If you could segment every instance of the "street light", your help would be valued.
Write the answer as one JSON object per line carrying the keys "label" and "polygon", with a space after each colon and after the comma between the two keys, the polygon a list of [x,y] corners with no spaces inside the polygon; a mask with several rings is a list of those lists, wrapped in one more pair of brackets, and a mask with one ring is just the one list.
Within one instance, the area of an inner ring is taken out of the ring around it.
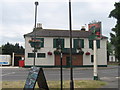
{"label": "street light", "polygon": [[[35,23],[34,30],[36,30],[36,26],[37,14],[37,7],[39,3],[37,2],[35,2]],[[35,60],[37,49],[36,50],[36,45],[35,44],[37,43],[34,43],[34,50],[33,49],[34,55],[33,67],[34,65],[35,67]],[[35,32],[34,37],[34,42],[36,41],[36,32],[34,31]]]}
{"label": "street light", "polygon": [[62,55],[63,57],[62,52],[62,42],[60,38],[58,40],[58,48],[57,49],[60,53],[60,72],[61,84],[61,90],[63,89],[63,79],[62,66]]}
{"label": "street light", "polygon": [[72,26],[71,13],[71,0],[69,0],[69,22],[70,36],[70,90],[74,90],[74,85],[73,78],[73,74],[72,61]]}

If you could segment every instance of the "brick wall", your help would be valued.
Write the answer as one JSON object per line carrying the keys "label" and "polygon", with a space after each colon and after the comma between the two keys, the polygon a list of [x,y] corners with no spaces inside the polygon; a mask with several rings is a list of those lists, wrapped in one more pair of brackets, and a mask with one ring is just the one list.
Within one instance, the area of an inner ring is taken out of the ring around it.
{"label": "brick wall", "polygon": [[[80,55],[75,54],[77,55],[72,55],[72,65],[83,65],[83,57],[84,56]],[[67,65],[67,67],[70,63],[70,59],[69,61],[70,57],[68,54],[63,54],[62,61],[62,65]],[[58,65],[60,65],[60,55],[55,55],[55,63],[56,67]]]}

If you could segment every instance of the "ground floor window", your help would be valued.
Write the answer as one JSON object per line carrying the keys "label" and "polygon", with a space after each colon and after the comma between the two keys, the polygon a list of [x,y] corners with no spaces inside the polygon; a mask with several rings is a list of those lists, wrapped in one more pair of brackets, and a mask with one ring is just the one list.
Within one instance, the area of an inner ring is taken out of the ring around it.
{"label": "ground floor window", "polygon": [[44,53],[37,53],[37,58],[45,58],[46,56],[46,54]]}
{"label": "ground floor window", "polygon": [[[34,53],[28,53],[28,58],[34,58]],[[35,56],[36,58],[36,55]]]}
{"label": "ground floor window", "polygon": [[91,55],[91,61],[93,64],[94,60],[94,55]]}

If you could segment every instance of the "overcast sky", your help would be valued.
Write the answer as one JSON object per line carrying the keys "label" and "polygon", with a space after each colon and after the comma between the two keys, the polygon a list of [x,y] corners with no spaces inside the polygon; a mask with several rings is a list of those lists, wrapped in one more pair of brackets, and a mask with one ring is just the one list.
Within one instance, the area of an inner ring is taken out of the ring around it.
{"label": "overcast sky", "polygon": [[[19,43],[19,44],[24,46],[24,39],[23,35],[28,33],[32,31],[34,26],[34,19],[35,5],[34,3],[36,0],[0,0],[0,20],[1,18],[0,27],[0,45],[4,44],[8,42],[13,43],[11,44]],[[72,24],[73,30],[80,30],[81,28],[81,26],[87,25],[91,22],[95,20],[97,21],[101,21],[102,23],[102,34],[108,37],[110,37],[109,34],[111,32],[111,28],[115,27],[116,21],[114,18],[108,18],[110,11],[114,9],[114,3],[120,1],[118,0],[72,0]],[[38,9],[37,21],[38,23],[42,23],[44,29],[69,29],[69,25],[68,2],[70,0],[37,0],[39,2]]]}

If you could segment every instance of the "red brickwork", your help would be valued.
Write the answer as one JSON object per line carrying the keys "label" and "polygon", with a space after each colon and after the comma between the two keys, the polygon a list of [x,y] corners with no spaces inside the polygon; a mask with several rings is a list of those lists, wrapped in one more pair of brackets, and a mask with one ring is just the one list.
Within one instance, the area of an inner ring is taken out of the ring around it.
{"label": "red brickwork", "polygon": [[[84,56],[80,55],[75,54],[77,55],[72,55],[72,65],[83,65],[83,57]],[[62,58],[62,65],[68,65],[67,57],[71,57],[67,54],[64,54]],[[55,65],[60,65],[60,55],[55,55]]]}

